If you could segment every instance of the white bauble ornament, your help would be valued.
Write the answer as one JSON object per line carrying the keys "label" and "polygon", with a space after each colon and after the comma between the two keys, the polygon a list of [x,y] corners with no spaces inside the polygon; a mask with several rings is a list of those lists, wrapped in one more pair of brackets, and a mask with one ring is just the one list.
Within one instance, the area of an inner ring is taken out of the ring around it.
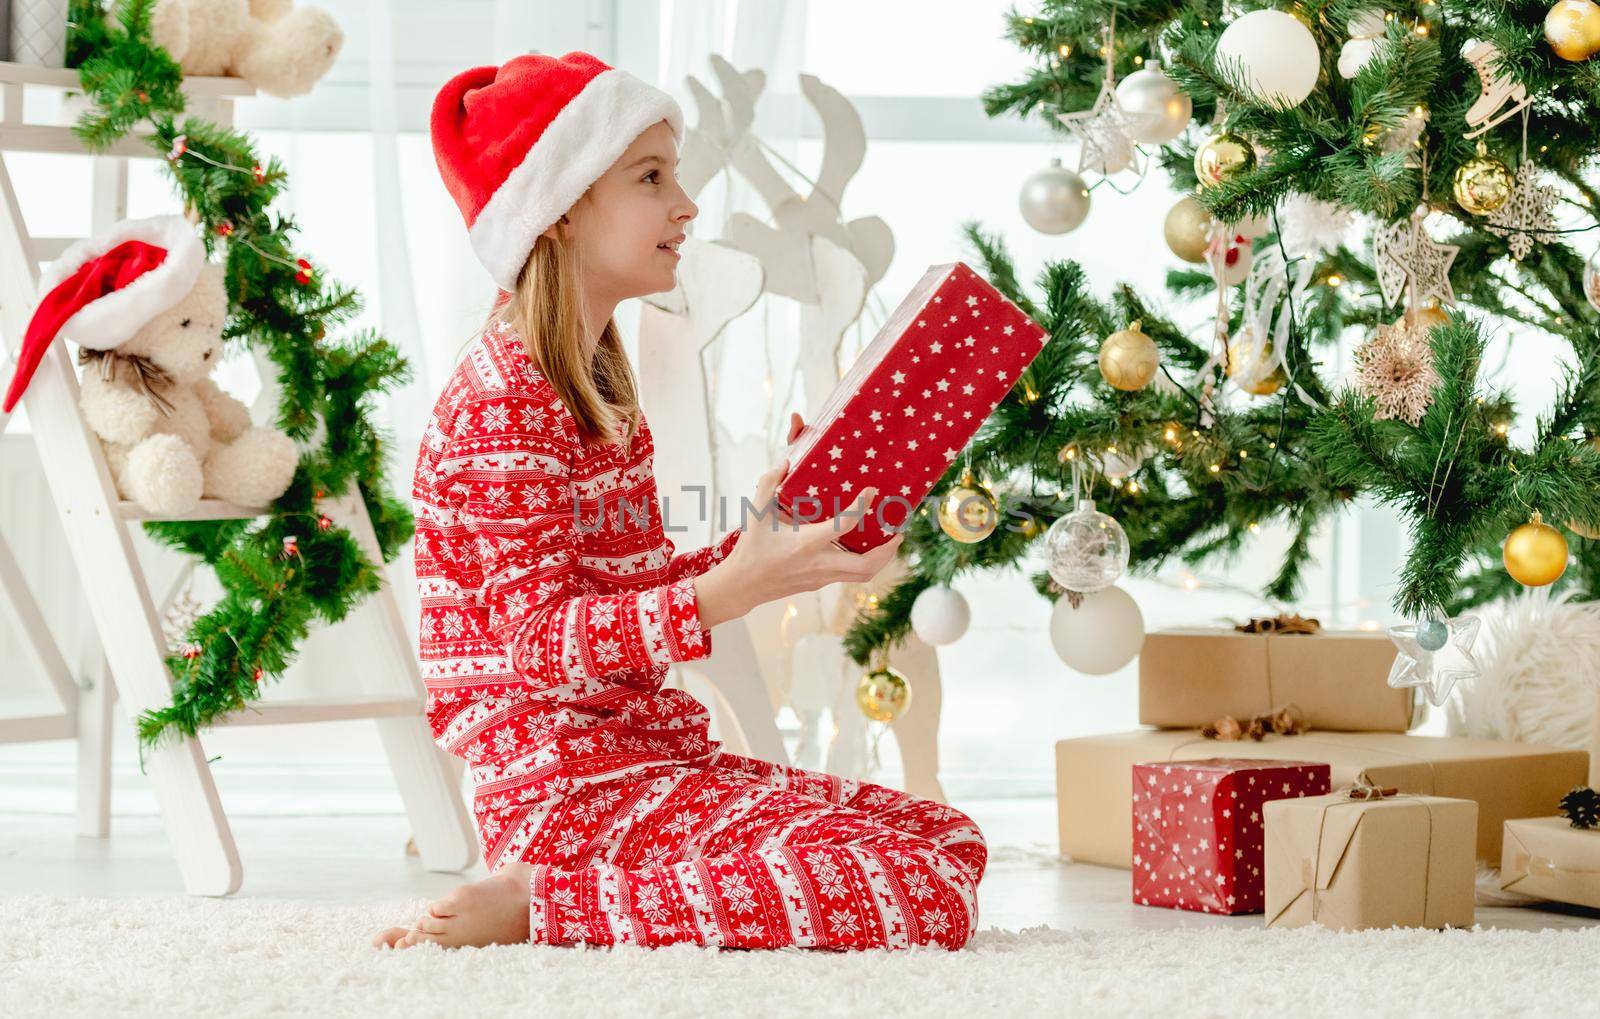
{"label": "white bauble ornament", "polygon": [[1070,598],[1063,596],[1055,603],[1050,622],[1050,637],[1057,654],[1071,669],[1090,675],[1106,675],[1125,667],[1141,651],[1144,635],[1144,622],[1137,603],[1120,587],[1112,586],[1101,591],[1084,595],[1077,608],[1072,607]]}
{"label": "white bauble ornament", "polygon": [[1244,14],[1227,27],[1216,41],[1215,61],[1219,69],[1232,65],[1242,66],[1246,87],[1259,102],[1280,108],[1294,107],[1306,99],[1315,86],[1320,69],[1320,57],[1313,34],[1298,18],[1282,11],[1263,9]]}
{"label": "white bauble ornament", "polygon": [[1116,519],[1097,510],[1093,500],[1083,500],[1074,510],[1055,520],[1045,534],[1044,551],[1046,568],[1054,582],[1069,591],[1084,593],[1100,591],[1112,585],[1125,573],[1130,553],[1126,534]]}
{"label": "white bauble ornament", "polygon": [[910,613],[911,626],[916,635],[927,644],[937,646],[953,643],[964,635],[970,622],[970,606],[963,595],[949,586],[939,585],[925,589],[914,601]]}
{"label": "white bauble ornament", "polygon": [[1059,159],[1054,159],[1049,166],[1030,176],[1024,183],[1019,196],[1019,208],[1024,219],[1033,229],[1046,234],[1062,234],[1070,232],[1083,223],[1089,211],[1089,191],[1083,179],[1076,173],[1062,165]]}
{"label": "white bauble ornament", "polygon": [[1386,32],[1386,23],[1383,10],[1372,10],[1356,15],[1347,22],[1347,30],[1352,39],[1343,44],[1337,64],[1340,76],[1348,80],[1356,77],[1360,70],[1374,58]]}
{"label": "white bauble ornament", "polygon": [[1116,98],[1127,118],[1129,135],[1137,142],[1148,144],[1164,144],[1173,140],[1183,133],[1192,116],[1192,102],[1164,72],[1159,61],[1146,61],[1142,69],[1127,76],[1116,87]]}

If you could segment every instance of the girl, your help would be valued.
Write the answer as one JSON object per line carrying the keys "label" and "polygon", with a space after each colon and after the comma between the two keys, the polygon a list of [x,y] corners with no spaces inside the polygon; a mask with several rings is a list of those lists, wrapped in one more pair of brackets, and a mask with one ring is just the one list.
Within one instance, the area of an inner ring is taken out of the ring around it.
{"label": "girl", "polygon": [[[392,928],[374,937],[376,946],[481,945],[506,942],[850,948],[965,945],[973,932],[987,849],[974,822],[956,810],[888,788],[731,754],[708,737],[708,710],[683,690],[662,687],[670,664],[709,656],[712,628],[764,603],[840,581],[868,581],[895,555],[900,537],[860,556],[832,546],[839,520],[799,523],[775,511],[771,499],[788,466],[781,462],[758,482],[755,521],[705,549],[678,555],[664,533],[651,466],[653,443],[612,315],[620,300],[672,289],[684,230],[698,211],[675,177],[683,114],[669,95],[584,53],[524,56],[456,76],[437,96],[430,123],[439,167],[467,220],[473,247],[502,289],[501,303],[461,360],[428,422],[415,475],[416,567],[421,600],[420,650],[436,741],[473,767],[475,820],[490,877],[434,901],[410,928]],[[868,488],[847,511],[858,519],[874,493]],[[795,414],[790,440],[805,427]]]}

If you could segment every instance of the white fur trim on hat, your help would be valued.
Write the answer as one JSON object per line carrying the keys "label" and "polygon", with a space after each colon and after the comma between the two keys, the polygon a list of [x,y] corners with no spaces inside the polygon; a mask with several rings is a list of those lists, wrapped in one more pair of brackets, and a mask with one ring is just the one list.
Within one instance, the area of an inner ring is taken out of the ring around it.
{"label": "white fur trim on hat", "polygon": [[103,350],[115,348],[133,337],[148,322],[177,303],[192,290],[205,263],[205,250],[192,225],[182,216],[170,215],[120,222],[98,235],[75,242],[42,272],[38,293],[47,294],[89,261],[130,240],[143,241],[168,251],[161,265],[114,292],[94,300],[78,310],[62,326],[58,334],[85,347]]}
{"label": "white fur trim on hat", "polygon": [[469,231],[472,247],[502,290],[513,291],[519,274],[538,237],[572,207],[589,187],[608,170],[642,132],[657,122],[667,120],[677,140],[683,137],[683,113],[671,95],[618,68],[597,74],[552,120],[520,164],[514,168],[486,203]]}

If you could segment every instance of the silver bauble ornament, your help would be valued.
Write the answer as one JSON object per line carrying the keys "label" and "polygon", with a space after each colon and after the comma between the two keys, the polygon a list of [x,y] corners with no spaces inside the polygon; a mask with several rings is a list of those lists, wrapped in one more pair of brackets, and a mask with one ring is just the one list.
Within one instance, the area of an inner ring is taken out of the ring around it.
{"label": "silver bauble ornament", "polygon": [[952,643],[964,635],[970,622],[970,605],[961,593],[946,585],[936,585],[923,590],[913,602],[910,614],[911,627],[919,638],[929,645],[940,646]]}
{"label": "silver bauble ornament", "polygon": [[1057,519],[1047,531],[1044,540],[1045,566],[1052,579],[1068,592],[1091,593],[1110,587],[1125,573],[1129,558],[1128,539],[1121,525],[1112,517],[1097,510],[1092,500],[1083,500],[1073,511]]}
{"label": "silver bauble ornament", "polygon": [[1049,166],[1032,175],[1024,182],[1019,197],[1019,208],[1024,219],[1033,229],[1046,234],[1062,234],[1070,232],[1083,223],[1088,213],[1090,204],[1088,187],[1079,175],[1061,164],[1060,159],[1054,159]]}
{"label": "silver bauble ornament", "polygon": [[1116,87],[1116,97],[1128,120],[1130,137],[1138,142],[1148,144],[1166,144],[1182,134],[1192,117],[1192,101],[1164,72],[1159,61],[1146,61],[1142,69],[1127,76]]}
{"label": "silver bauble ornament", "polygon": [[1600,312],[1600,251],[1590,255],[1586,263],[1583,278],[1583,285],[1586,298],[1591,306]]}

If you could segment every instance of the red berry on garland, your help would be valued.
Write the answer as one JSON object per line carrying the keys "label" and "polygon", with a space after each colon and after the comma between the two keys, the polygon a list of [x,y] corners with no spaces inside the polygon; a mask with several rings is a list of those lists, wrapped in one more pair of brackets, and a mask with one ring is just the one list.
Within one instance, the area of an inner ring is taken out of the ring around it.
{"label": "red berry on garland", "polygon": [[199,658],[202,653],[202,649],[196,644],[191,642],[185,644],[182,650],[182,657],[191,661]]}
{"label": "red berry on garland", "polygon": [[324,514],[319,517],[318,524],[319,528],[325,531],[331,528],[333,524],[332,518]]}
{"label": "red berry on garland", "polygon": [[215,231],[219,236],[226,237],[230,236],[234,230],[232,223],[225,220],[218,223],[215,227]]}
{"label": "red berry on garland", "polygon": [[261,682],[264,676],[264,671],[259,667],[255,667],[253,674],[253,680],[257,685]]}
{"label": "red berry on garland", "polygon": [[187,152],[187,142],[186,135],[180,135],[175,138],[167,156],[170,161],[175,161]]}
{"label": "red berry on garland", "polygon": [[325,490],[317,489],[314,494],[314,499],[320,499],[325,498],[326,494]]}
{"label": "red berry on garland", "polygon": [[137,93],[138,99],[142,102],[149,102],[149,94],[144,90],[139,90]]}
{"label": "red berry on garland", "polygon": [[295,280],[298,284],[305,285],[310,282],[313,270],[313,266],[307,259],[301,258],[296,261],[301,270],[295,275]]}
{"label": "red berry on garland", "polygon": [[283,553],[284,557],[299,555],[297,536],[290,535],[283,538]]}
{"label": "red berry on garland", "polygon": [[266,178],[266,172],[263,167],[258,164],[252,167],[252,172],[255,182],[258,184],[264,183]]}

